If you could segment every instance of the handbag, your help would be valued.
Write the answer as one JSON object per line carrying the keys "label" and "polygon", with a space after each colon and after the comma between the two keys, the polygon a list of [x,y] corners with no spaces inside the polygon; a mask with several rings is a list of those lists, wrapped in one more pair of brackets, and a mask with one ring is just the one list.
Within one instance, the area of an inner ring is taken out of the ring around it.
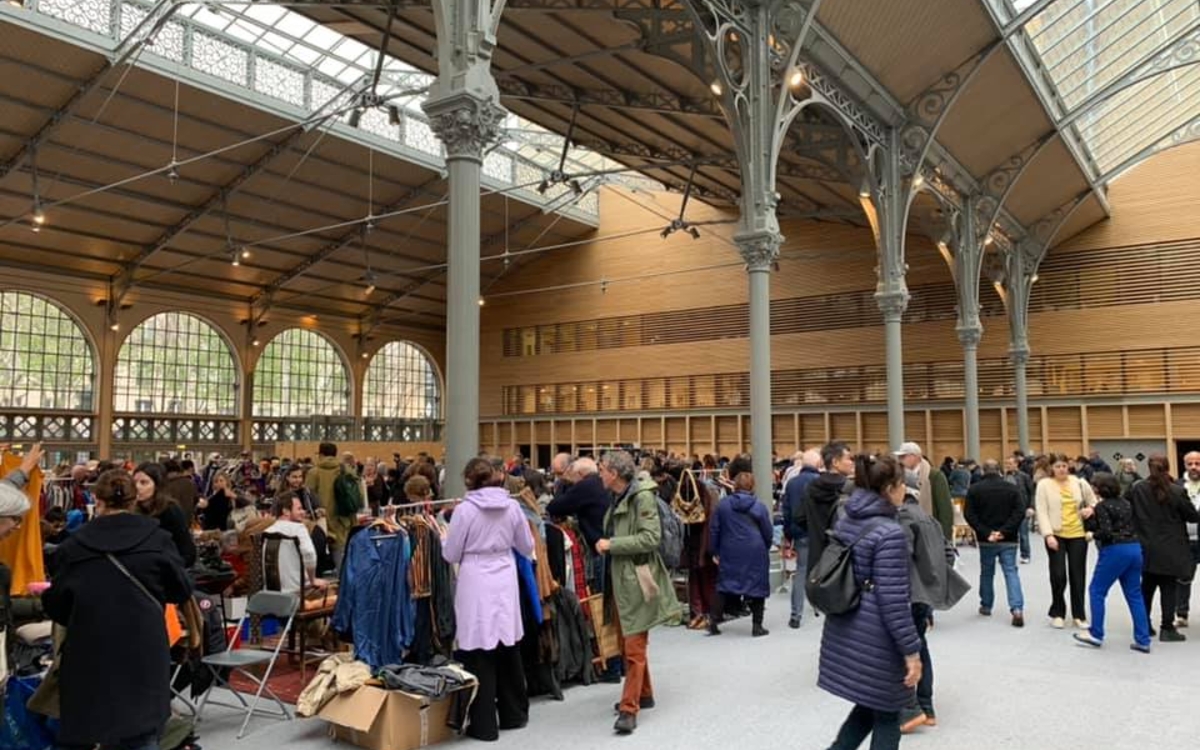
{"label": "handbag", "polygon": [[[671,502],[671,510],[686,524],[700,524],[705,522],[707,516],[705,507],[704,498],[699,488],[693,472],[689,470],[684,470]],[[692,500],[686,500],[683,496],[682,491],[684,482],[688,482],[692,489]]]}

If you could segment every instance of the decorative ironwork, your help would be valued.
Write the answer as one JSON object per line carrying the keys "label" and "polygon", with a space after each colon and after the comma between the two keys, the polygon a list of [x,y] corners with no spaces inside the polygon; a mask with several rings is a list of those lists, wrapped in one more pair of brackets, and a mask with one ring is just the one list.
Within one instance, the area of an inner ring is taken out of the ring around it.
{"label": "decorative ironwork", "polygon": [[344,417],[313,417],[308,419],[254,420],[252,424],[252,441],[257,444],[265,444],[279,442],[312,441],[347,441],[356,439],[358,434],[353,419]]}
{"label": "decorative ironwork", "polygon": [[254,90],[302,108],[306,107],[305,90],[305,75],[304,71],[265,58],[257,60],[254,67]]}
{"label": "decorative ironwork", "polygon": [[102,35],[108,35],[113,27],[113,3],[109,0],[39,0],[37,7],[38,11],[68,23]]}
{"label": "decorative ironwork", "polygon": [[860,133],[877,146],[886,147],[888,142],[887,127],[862,107],[832,79],[828,77],[814,64],[805,64],[803,67],[806,83],[826,101],[845,117]]}
{"label": "decorative ironwork", "polygon": [[195,445],[230,446],[238,444],[238,421],[231,419],[216,419],[192,416],[147,416],[119,414],[114,417],[111,433],[112,438],[117,444]]}
{"label": "decorative ironwork", "polygon": [[249,87],[248,75],[250,60],[250,54],[246,49],[238,47],[214,35],[200,32],[193,32],[191,40],[191,61],[194,68],[199,71],[245,87]]}
{"label": "decorative ironwork", "polygon": [[93,438],[95,419],[93,415],[13,412],[0,412],[0,442],[8,443],[25,441],[55,443],[90,443]]}
{"label": "decorative ironwork", "polygon": [[500,134],[500,126],[506,112],[493,101],[462,94],[457,94],[447,99],[434,102],[426,101],[425,108],[430,117],[430,126],[444,145],[448,157],[472,157],[481,159],[484,149],[496,141]]}

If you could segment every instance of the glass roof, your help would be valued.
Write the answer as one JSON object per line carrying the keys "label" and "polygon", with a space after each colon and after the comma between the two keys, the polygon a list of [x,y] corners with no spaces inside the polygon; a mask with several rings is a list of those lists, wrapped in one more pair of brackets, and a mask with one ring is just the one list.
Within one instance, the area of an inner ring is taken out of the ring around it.
{"label": "glass roof", "polygon": [[[1163,56],[1174,45],[1200,34],[1200,2],[1188,0],[1006,0],[1012,18],[1029,9],[1036,11],[1020,30],[1038,59],[1039,76],[1048,82],[1060,107],[1059,120],[1074,125],[1102,180],[1108,181],[1135,164],[1137,157],[1200,115],[1200,66],[1186,64],[1200,61],[1194,52]],[[1142,78],[1149,67],[1166,71]]]}

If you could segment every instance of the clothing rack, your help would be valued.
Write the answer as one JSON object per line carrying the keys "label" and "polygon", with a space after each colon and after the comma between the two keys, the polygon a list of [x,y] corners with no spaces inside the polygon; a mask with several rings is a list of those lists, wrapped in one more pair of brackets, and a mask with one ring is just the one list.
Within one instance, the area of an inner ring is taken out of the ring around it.
{"label": "clothing rack", "polygon": [[436,507],[444,505],[453,504],[459,502],[460,498],[453,498],[440,500],[401,504],[396,505],[392,504],[381,506],[381,510],[388,509],[401,509],[427,507]]}

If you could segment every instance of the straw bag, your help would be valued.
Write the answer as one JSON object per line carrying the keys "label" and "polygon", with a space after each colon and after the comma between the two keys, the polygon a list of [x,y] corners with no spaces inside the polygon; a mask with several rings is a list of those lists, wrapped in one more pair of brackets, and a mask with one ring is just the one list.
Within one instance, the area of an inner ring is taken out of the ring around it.
{"label": "straw bag", "polygon": [[[694,475],[690,470],[684,470],[671,502],[672,511],[686,524],[700,524],[706,521],[706,512],[704,499]],[[685,482],[689,483],[692,489],[692,500],[686,500],[683,496],[682,490]]]}

